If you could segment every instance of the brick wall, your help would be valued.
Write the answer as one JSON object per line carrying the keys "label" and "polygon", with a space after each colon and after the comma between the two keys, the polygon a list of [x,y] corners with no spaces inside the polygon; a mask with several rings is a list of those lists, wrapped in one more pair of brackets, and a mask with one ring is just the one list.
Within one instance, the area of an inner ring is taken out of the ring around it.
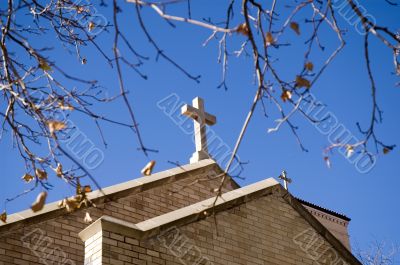
{"label": "brick wall", "polygon": [[[88,225],[82,221],[86,212],[82,210],[67,214],[64,210],[57,210],[50,213],[37,216],[0,227],[0,264],[60,264],[71,265],[84,263],[84,244],[77,235]],[[124,197],[115,199],[111,196],[112,201],[98,204],[96,208],[87,209],[94,220],[104,215],[112,216],[129,222],[136,223],[191,204],[208,198],[214,195],[210,187],[216,187],[221,179],[207,180],[211,173],[221,171],[217,165],[213,164],[189,172],[174,182],[167,182],[160,186],[156,186],[144,191],[136,190],[124,192]],[[227,185],[226,190],[232,190],[232,185]]]}
{"label": "brick wall", "polygon": [[[138,240],[124,233],[119,233],[103,230],[102,242],[103,254],[103,264],[121,265],[142,264],[197,264],[201,265],[220,264],[326,264],[342,265],[346,264],[335,249],[324,239],[315,232],[308,222],[283,199],[278,196],[270,195],[259,198],[216,214],[217,227],[212,217],[195,222],[179,227],[169,227],[158,235],[144,240]],[[90,263],[86,265],[95,265]]]}
{"label": "brick wall", "polygon": [[349,237],[348,230],[347,230],[349,222],[347,221],[327,213],[311,207],[304,205],[305,208],[334,235],[338,239],[350,250],[351,249]]}

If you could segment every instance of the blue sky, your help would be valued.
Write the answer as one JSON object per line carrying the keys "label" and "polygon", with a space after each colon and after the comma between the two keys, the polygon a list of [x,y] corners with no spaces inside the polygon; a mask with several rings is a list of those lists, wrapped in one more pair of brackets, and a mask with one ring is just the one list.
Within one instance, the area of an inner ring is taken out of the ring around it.
{"label": "blue sky", "polygon": [[[229,147],[233,147],[253,98],[256,87],[254,83],[250,57],[230,58],[228,72],[228,90],[217,88],[221,78],[221,65],[217,64],[218,41],[211,41],[205,48],[201,45],[209,37],[210,31],[180,23],[175,30],[153,13],[145,10],[144,15],[151,33],[166,52],[192,74],[202,76],[199,84],[187,78],[163,59],[155,61],[156,52],[152,49],[138,26],[133,7],[121,3],[123,10],[120,19],[120,26],[136,49],[150,58],[141,69],[149,78],[145,81],[131,70],[124,68],[124,82],[129,92],[128,97],[134,108],[146,146],[160,151],[149,156],[157,162],[155,171],[161,171],[174,166],[166,161],[178,161],[182,164],[187,164],[194,148],[191,136],[186,134],[158,107],[157,102],[175,93],[181,102],[189,103],[196,95],[204,98],[207,111],[217,116],[217,124],[211,128]],[[400,156],[398,148],[386,155],[379,155],[373,170],[365,174],[359,173],[354,165],[335,151],[331,157],[332,167],[328,169],[323,160],[322,151],[329,143],[328,138],[300,115],[294,117],[293,121],[300,127],[298,133],[309,152],[302,152],[290,130],[286,125],[274,133],[267,133],[268,129],[274,127],[277,113],[269,103],[267,109],[270,118],[265,118],[259,104],[238,153],[243,161],[249,161],[238,183],[245,185],[270,177],[277,177],[284,168],[293,180],[290,189],[295,196],[319,205],[345,214],[351,218],[350,231],[352,246],[366,247],[371,241],[380,240],[390,243],[400,243],[399,210],[398,206],[400,181],[398,167]],[[346,35],[347,46],[311,90],[316,98],[327,105],[326,110],[331,112],[355,137],[361,137],[355,125],[358,120],[366,127],[370,118],[371,104],[370,89],[363,57],[363,38],[342,20],[340,25],[349,30]],[[130,130],[105,123],[101,123],[109,147],[103,147],[99,134],[91,120],[72,113],[70,119],[77,127],[104,155],[104,161],[91,172],[103,187],[140,177],[140,170],[148,160],[142,153],[137,151],[138,144],[135,136]],[[400,87],[395,87],[396,77],[392,74],[393,68],[391,51],[374,39],[371,43],[372,55],[372,65],[378,86],[378,102],[384,112],[384,122],[376,128],[379,137],[387,143],[400,145],[397,101],[400,97]],[[56,47],[51,54],[57,63],[74,74],[97,80],[107,88],[107,93],[113,95],[118,94],[118,82],[116,73],[98,54],[93,47],[85,47],[81,52],[87,59],[87,64],[83,65],[58,45],[53,35],[49,34],[34,40],[37,45],[43,42]],[[7,135],[0,143],[1,192],[0,201],[12,197],[29,187],[19,179],[25,173],[23,165],[12,147],[11,138]],[[284,76],[294,76],[302,64],[305,36],[298,37],[293,33],[284,37],[294,45],[274,52],[280,59],[277,66]],[[400,27],[398,19],[399,7],[391,7],[371,1],[364,6],[375,17],[379,24],[388,25],[394,30]],[[94,110],[115,119],[129,122],[127,110],[119,100],[113,103],[95,106]],[[211,11],[208,4],[193,2],[193,16],[223,18],[226,2],[221,0]],[[73,190],[54,177],[49,180],[55,187],[49,194],[49,202],[73,194]],[[28,208],[38,191],[7,204],[7,212],[12,213]],[[103,33],[99,38],[110,56],[112,52],[112,33]],[[328,32],[321,39],[328,51],[337,45],[336,37]],[[234,35],[229,38],[230,50],[238,49],[245,37]],[[329,53],[317,53],[314,58],[316,66]],[[98,12],[110,17],[110,8],[98,8]],[[234,22],[241,23],[240,16],[236,13]]]}

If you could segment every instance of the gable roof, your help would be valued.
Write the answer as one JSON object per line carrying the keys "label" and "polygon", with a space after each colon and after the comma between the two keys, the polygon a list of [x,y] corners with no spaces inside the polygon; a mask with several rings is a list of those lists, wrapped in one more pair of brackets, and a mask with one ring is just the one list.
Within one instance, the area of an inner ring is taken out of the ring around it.
{"label": "gable roof", "polygon": [[142,239],[154,236],[171,227],[184,225],[195,222],[208,217],[210,212],[217,213],[250,201],[263,196],[267,196],[273,194],[280,196],[302,217],[328,242],[351,264],[361,264],[347,248],[324,226],[294,197],[286,190],[273,178],[270,178],[265,180],[234,190],[225,193],[218,197],[214,197],[191,205],[135,224],[117,219],[109,216],[103,216],[79,233],[80,238],[84,241],[104,229],[111,232],[120,233],[138,239]]}
{"label": "gable roof", "polygon": [[[102,191],[97,190],[87,193],[87,197],[95,203],[99,204],[108,200],[113,200],[124,197],[135,192],[139,192],[143,191],[166,184],[188,177],[193,176],[197,170],[213,168],[218,172],[223,172],[213,159],[206,159],[198,162],[177,167],[147,176],[138,178],[122,183],[104,188]],[[63,214],[67,213],[65,209],[58,207],[58,201],[56,201],[45,205],[41,211],[35,213],[29,209],[9,215],[7,218],[7,223],[0,224],[0,232],[10,229],[10,226],[18,224],[23,225],[28,222],[35,221],[40,222],[46,219],[54,218]],[[231,179],[232,183],[235,187],[240,187]]]}
{"label": "gable roof", "polygon": [[110,216],[104,216],[99,219],[82,231],[79,235],[83,241],[85,241],[94,234],[98,232],[97,229],[101,228],[101,224],[113,223],[120,227],[121,225],[131,229],[130,235],[138,239],[147,238],[156,235],[161,231],[172,226],[178,226],[202,219],[202,217],[205,217],[209,214],[203,214],[215,206],[214,211],[217,212],[225,210],[229,206],[235,206],[240,203],[243,203],[257,197],[261,196],[271,192],[267,189],[280,184],[275,179],[271,178],[266,180],[222,194],[219,198],[214,197],[170,212],[144,221],[136,224],[129,223]]}
{"label": "gable roof", "polygon": [[309,202],[299,198],[296,198],[300,203],[307,206],[318,210],[329,214],[342,219],[348,222],[352,220],[351,219],[345,215],[331,210]]}

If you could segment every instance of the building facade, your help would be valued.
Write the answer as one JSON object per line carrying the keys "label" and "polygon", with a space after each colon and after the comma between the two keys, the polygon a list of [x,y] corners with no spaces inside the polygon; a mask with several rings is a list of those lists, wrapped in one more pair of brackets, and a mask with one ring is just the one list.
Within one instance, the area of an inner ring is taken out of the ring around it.
{"label": "building facade", "polygon": [[[0,264],[64,264],[68,265],[83,264],[87,265],[104,264],[122,265],[137,264],[335,264],[360,264],[349,250],[347,227],[350,220],[346,217],[295,198],[272,178],[241,188],[231,179],[227,178],[223,186],[223,195],[216,198],[214,189],[220,185],[222,169],[212,160],[207,159],[188,165],[179,167],[127,182],[89,193],[88,197],[94,202],[96,206],[69,212],[57,206],[57,202],[47,204],[41,212],[33,213],[29,210],[10,215],[6,224],[0,225]],[[94,222],[88,223],[83,221],[87,211]]]}

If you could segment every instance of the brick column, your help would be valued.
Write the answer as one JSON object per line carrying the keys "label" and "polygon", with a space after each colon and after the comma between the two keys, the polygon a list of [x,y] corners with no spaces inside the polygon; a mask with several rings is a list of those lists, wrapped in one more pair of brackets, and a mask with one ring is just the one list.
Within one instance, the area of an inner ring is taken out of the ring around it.
{"label": "brick column", "polygon": [[102,265],[103,239],[103,232],[99,231],[92,236],[85,240],[85,255],[84,264],[87,265]]}
{"label": "brick column", "polygon": [[139,238],[140,230],[136,229],[135,225],[118,219],[107,216],[103,216],[78,234],[79,236],[85,244],[85,265],[124,265],[139,264],[143,260],[152,260],[159,257],[152,255],[146,249],[139,246],[139,241],[135,238]]}

